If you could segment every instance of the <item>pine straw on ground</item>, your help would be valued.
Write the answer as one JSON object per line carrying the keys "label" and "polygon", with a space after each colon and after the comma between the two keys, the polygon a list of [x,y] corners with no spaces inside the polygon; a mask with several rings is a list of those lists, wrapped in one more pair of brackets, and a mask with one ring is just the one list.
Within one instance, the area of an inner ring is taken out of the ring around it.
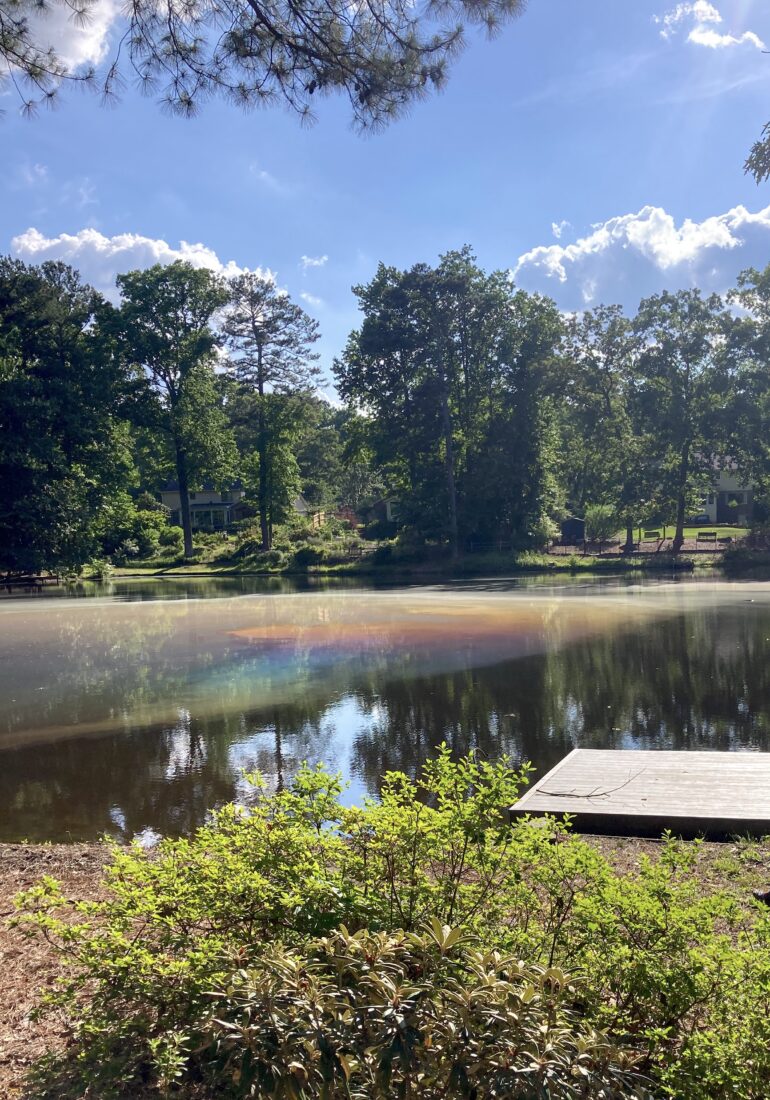
{"label": "pine straw on ground", "polygon": [[[33,1021],[30,1015],[42,992],[51,987],[62,970],[62,962],[52,947],[42,939],[29,940],[8,926],[15,895],[47,874],[59,880],[70,898],[89,901],[103,896],[102,871],[107,853],[101,845],[42,845],[0,844],[0,1099],[5,1100],[35,1100],[35,1090],[26,1084],[30,1069],[47,1053],[64,1050],[69,1038],[65,1019],[47,1014],[39,1021]],[[726,888],[747,902],[753,889],[770,889],[770,837],[758,842],[742,840],[731,843],[703,843],[699,849],[696,872],[704,890]],[[620,873],[633,872],[644,854],[654,859],[661,848],[658,841],[615,837],[585,837],[597,846]],[[134,1090],[126,1093],[126,1100],[142,1100]]]}

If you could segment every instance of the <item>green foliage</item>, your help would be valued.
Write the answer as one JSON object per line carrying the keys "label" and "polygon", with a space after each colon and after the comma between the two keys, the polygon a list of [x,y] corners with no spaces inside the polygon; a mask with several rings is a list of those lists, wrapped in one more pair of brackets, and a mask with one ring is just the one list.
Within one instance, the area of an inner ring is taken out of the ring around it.
{"label": "green foliage", "polygon": [[254,272],[247,272],[232,279],[229,285],[229,301],[224,324],[224,333],[234,356],[233,373],[239,385],[232,394],[231,413],[239,425],[246,477],[259,510],[262,550],[270,550],[274,527],[285,519],[300,488],[299,466],[293,448],[308,405],[313,400],[306,393],[318,378],[317,353],[311,349],[319,337],[318,324],[270,280]]}
{"label": "green foliage", "polygon": [[634,326],[640,345],[635,367],[639,414],[654,429],[655,441],[653,447],[659,470],[654,492],[653,509],[661,513],[669,502],[674,506],[676,527],[673,545],[675,551],[681,550],[685,517],[695,509],[702,494],[714,481],[714,454],[725,454],[721,414],[725,401],[726,381],[724,371],[725,337],[732,324],[719,295],[702,296],[698,289],[654,295],[641,301]]}
{"label": "green foliage", "polygon": [[302,767],[287,789],[269,796],[258,776],[250,807],[225,805],[192,838],[162,841],[155,851],[113,848],[104,901],[70,904],[56,883],[48,878],[18,898],[18,924],[57,943],[74,964],[70,976],[49,1000],[65,1008],[75,1025],[83,1073],[96,1095],[109,1096],[110,1083],[151,1075],[160,1083],[204,1080],[221,1095],[346,1096],[340,1073],[356,1096],[408,1095],[407,1082],[422,1074],[427,1096],[466,1096],[473,1080],[481,1096],[496,1097],[495,1073],[513,1090],[511,1071],[530,1086],[545,1074],[553,1097],[637,1095],[624,1072],[650,1077],[654,1094],[692,1100],[731,1096],[763,1100],[770,1068],[767,1010],[770,994],[770,914],[703,884],[694,871],[698,848],[666,837],[656,860],[643,859],[637,871],[616,874],[599,851],[554,821],[508,823],[506,812],[527,774],[468,758],[454,762],[445,747],[414,781],[399,773],[386,774],[380,799],[349,808],[341,803],[342,783],[322,768]]}
{"label": "green foliage", "polygon": [[305,569],[311,566],[322,564],[327,558],[327,552],[323,546],[305,545],[297,548],[294,552],[292,558],[292,563],[296,568]]}
{"label": "green foliage", "polygon": [[99,516],[96,528],[101,553],[116,564],[122,564],[131,559],[149,557],[157,553],[162,540],[169,530],[164,513],[155,509],[139,508],[129,494],[124,491],[113,494]]}
{"label": "green foliage", "polygon": [[48,262],[37,268],[12,259],[0,258],[0,488],[3,496],[0,512],[0,571],[78,570],[98,552],[98,520],[112,493],[119,491],[129,482],[131,465],[126,436],[119,423],[126,379],[118,365],[103,351],[94,319],[100,307],[99,296],[62,262]]}
{"label": "green foliage", "polygon": [[473,944],[459,928],[451,929],[434,918],[419,933],[350,933],[344,926],[328,937],[310,942],[301,954],[278,946],[269,950],[250,969],[238,971],[216,996],[211,1056],[236,1095],[246,1097],[345,1097],[373,1100],[415,1096],[430,1100],[503,1096],[513,1098],[642,1096],[642,1083],[631,1059],[588,1025],[575,1007],[581,996],[580,986],[557,967],[530,966]]}
{"label": "green foliage", "polygon": [[524,546],[542,519],[555,505],[553,404],[549,389],[550,369],[562,335],[562,322],[552,300],[515,291],[506,272],[486,273],[479,268],[469,247],[443,255],[435,268],[421,263],[404,272],[381,264],[373,281],[355,289],[364,317],[360,330],[351,334],[344,355],[334,366],[339,390],[368,428],[368,444],[376,462],[402,497],[402,518],[426,539],[446,541],[454,556],[467,540],[513,539]]}
{"label": "green foliage", "polygon": [[137,419],[146,427],[165,436],[173,457],[179,489],[185,555],[192,555],[192,530],[189,507],[189,491],[208,480],[218,483],[232,480],[236,463],[235,445],[223,410],[221,386],[214,372],[214,352],[218,339],[211,326],[212,315],[227,302],[228,293],[222,281],[211,272],[181,261],[119,275],[117,281],[121,296],[120,309],[102,308],[101,329],[118,359],[133,376],[137,393]]}
{"label": "green foliage", "polygon": [[585,512],[586,536],[589,541],[602,543],[610,540],[617,533],[619,525],[619,519],[616,509],[610,504],[593,504],[586,507]]}
{"label": "green foliage", "polygon": [[180,527],[171,525],[165,525],[159,533],[158,538],[159,546],[173,555],[181,554],[183,549],[183,532]]}

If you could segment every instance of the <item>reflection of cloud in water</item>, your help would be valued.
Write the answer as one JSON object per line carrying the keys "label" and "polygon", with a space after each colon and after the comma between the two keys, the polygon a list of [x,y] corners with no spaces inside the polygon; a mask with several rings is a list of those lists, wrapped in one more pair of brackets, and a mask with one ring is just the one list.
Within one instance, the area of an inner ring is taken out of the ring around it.
{"label": "reflection of cloud in water", "polygon": [[376,731],[383,712],[378,703],[366,710],[354,696],[348,696],[325,709],[320,727],[307,721],[296,727],[281,728],[280,717],[251,731],[229,748],[229,763],[238,778],[235,784],[235,798],[247,805],[255,796],[254,787],[245,776],[257,772],[261,774],[269,790],[279,790],[304,760],[312,767],[321,763],[332,773],[339,772],[345,777],[346,787],[342,800],[348,804],[360,804],[368,792],[366,784],[355,773],[352,759],[354,740],[351,735],[370,735]]}

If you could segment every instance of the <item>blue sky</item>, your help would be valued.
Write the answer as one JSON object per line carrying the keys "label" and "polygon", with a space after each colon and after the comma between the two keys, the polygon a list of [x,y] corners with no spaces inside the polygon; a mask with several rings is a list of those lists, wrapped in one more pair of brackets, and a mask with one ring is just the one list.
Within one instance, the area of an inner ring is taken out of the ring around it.
{"label": "blue sky", "polygon": [[[117,272],[182,256],[218,269],[268,268],[321,324],[323,364],[328,367],[358,319],[351,284],[370,279],[379,260],[402,266],[436,259],[441,252],[470,242],[483,266],[514,271],[518,286],[551,294],[565,311],[616,300],[632,310],[645,293],[691,285],[724,291],[743,267],[770,263],[770,185],[758,186],[741,171],[744,159],[770,110],[770,7],[765,0],[660,0],[530,0],[526,12],[491,43],[473,34],[443,93],[418,105],[384,132],[363,138],[352,131],[345,102],[325,100],[311,128],[280,107],[246,114],[214,101],[193,121],[167,117],[152,100],[128,90],[116,107],[104,109],[93,95],[69,92],[58,109],[31,120],[20,118],[11,94],[3,94],[0,248],[31,262],[61,256],[107,293]],[[67,45],[73,58],[100,51],[114,31],[108,20],[83,32],[66,27]]]}

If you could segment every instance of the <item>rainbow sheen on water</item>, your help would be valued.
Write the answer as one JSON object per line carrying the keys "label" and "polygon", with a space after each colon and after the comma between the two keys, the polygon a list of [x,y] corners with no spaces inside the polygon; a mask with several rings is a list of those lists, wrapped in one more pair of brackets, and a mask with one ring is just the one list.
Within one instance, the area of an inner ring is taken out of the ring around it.
{"label": "rainbow sheen on water", "polygon": [[516,586],[494,581],[381,591],[359,589],[208,596],[203,584],[199,598],[153,598],[151,584],[133,602],[110,598],[11,598],[0,602],[0,838],[91,838],[104,831],[124,837],[186,832],[202,821],[208,808],[232,797],[250,797],[241,770],[259,768],[275,783],[284,782],[300,759],[323,760],[346,773],[352,800],[376,789],[383,771],[395,767],[411,771],[444,738],[462,752],[473,746],[492,756],[504,751],[547,767],[575,744],[709,748],[770,748],[770,584],[716,582]]}

